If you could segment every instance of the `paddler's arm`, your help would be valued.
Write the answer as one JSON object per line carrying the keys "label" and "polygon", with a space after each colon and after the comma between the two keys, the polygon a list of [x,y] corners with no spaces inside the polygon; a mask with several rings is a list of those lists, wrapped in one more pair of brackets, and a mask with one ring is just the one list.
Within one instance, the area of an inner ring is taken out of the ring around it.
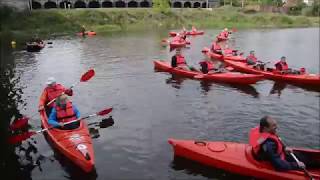
{"label": "paddler's arm", "polygon": [[60,125],[58,121],[57,122],[56,113],[56,109],[54,108],[53,107],[49,116],[48,123],[48,124],[54,127],[59,127]]}
{"label": "paddler's arm", "polygon": [[277,147],[276,143],[271,140],[267,140],[262,146],[263,149],[274,168],[278,171],[296,170],[300,169],[297,163],[293,162],[289,162],[285,160],[282,160],[280,156],[276,151]]}
{"label": "paddler's arm", "polygon": [[77,120],[79,117],[80,119],[80,112],[74,104],[73,106],[73,111],[75,112]]}

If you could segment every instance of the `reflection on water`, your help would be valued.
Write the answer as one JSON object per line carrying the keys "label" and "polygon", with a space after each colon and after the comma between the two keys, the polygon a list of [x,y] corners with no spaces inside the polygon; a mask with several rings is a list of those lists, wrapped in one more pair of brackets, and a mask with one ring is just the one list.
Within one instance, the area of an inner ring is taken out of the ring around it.
{"label": "reflection on water", "polygon": [[226,173],[225,171],[207,166],[201,164],[181,157],[176,156],[170,165],[174,170],[179,171],[184,171],[182,172],[190,175],[190,179],[202,179],[198,177],[200,175],[207,178],[212,179],[231,179],[248,180],[253,178],[245,177],[240,177],[237,175],[229,173]]}
{"label": "reflection on water", "polygon": [[282,90],[286,88],[287,84],[285,83],[279,82],[275,82],[269,94],[271,95],[274,94],[278,94],[279,98],[281,95]]}

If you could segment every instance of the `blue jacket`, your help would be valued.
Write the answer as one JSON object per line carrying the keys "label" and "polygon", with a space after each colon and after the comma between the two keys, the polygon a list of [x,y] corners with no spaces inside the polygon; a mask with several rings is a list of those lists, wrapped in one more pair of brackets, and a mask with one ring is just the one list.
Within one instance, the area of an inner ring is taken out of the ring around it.
{"label": "blue jacket", "polygon": [[[57,113],[55,108],[52,108],[50,115],[49,114],[48,124],[55,127],[59,127],[60,126],[58,121],[57,118]],[[74,105],[72,105],[73,109],[74,113],[75,111],[76,117],[76,118],[80,118],[80,113],[76,106]]]}
{"label": "blue jacket", "polygon": [[267,139],[263,145],[262,146],[262,147],[264,154],[271,163],[276,170],[279,171],[295,170],[300,169],[296,162],[290,162],[286,160],[282,160],[280,156],[277,152],[277,145],[273,140]]}

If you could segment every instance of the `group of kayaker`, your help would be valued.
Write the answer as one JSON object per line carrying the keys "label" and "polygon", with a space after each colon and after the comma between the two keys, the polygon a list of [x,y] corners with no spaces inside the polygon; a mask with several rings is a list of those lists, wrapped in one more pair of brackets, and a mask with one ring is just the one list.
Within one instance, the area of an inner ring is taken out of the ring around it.
{"label": "group of kayaker", "polygon": [[[281,59],[276,62],[274,66],[275,66],[273,70],[272,68],[267,68],[264,66],[268,63],[265,63],[259,60],[258,59],[255,55],[255,51],[251,50],[246,58],[246,61],[248,65],[252,65],[254,67],[253,68],[265,71],[271,71],[276,73],[285,74],[304,74],[305,72],[305,68],[301,68],[300,70],[295,70],[289,67],[285,56],[282,56]],[[232,49],[227,46],[229,45],[225,45],[225,48],[222,48],[219,43],[221,41],[217,39],[212,42],[211,47],[211,51],[214,53],[225,56],[239,56],[237,50]],[[218,36],[219,37],[221,36],[228,37],[229,33],[228,34],[227,28],[225,30],[221,32]]]}
{"label": "group of kayaker", "polygon": [[210,59],[206,58],[203,60],[199,62],[200,68],[200,70],[199,70],[194,67],[187,65],[187,63],[184,56],[181,53],[181,49],[177,47],[175,55],[172,56],[171,61],[171,67],[176,68],[193,71],[200,72],[200,71],[205,74],[211,73],[215,73],[223,71],[223,68],[217,64],[214,64]]}
{"label": "group of kayaker", "polygon": [[46,83],[47,85],[43,91],[40,97],[39,106],[39,112],[46,111],[47,116],[49,117],[48,122],[50,126],[56,127],[60,129],[68,130],[77,128],[80,124],[79,121],[64,125],[64,123],[67,123],[80,117],[80,113],[76,106],[68,99],[67,95],[72,97],[73,93],[72,88],[67,89],[62,85],[57,83],[54,77],[49,77]]}

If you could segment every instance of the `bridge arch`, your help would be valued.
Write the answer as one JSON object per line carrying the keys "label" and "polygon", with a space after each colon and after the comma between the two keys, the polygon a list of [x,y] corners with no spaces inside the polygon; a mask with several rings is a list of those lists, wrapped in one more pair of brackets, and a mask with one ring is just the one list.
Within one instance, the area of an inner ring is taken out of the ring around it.
{"label": "bridge arch", "polygon": [[57,8],[57,4],[55,2],[51,1],[46,1],[48,2],[44,3],[44,8],[47,9],[53,8]]}
{"label": "bridge arch", "polygon": [[140,7],[145,7],[146,8],[150,7],[150,3],[147,1],[144,1],[140,2]]}
{"label": "bridge arch", "polygon": [[137,8],[138,7],[138,3],[135,1],[132,1],[128,2],[128,7],[131,8]]}
{"label": "bridge arch", "polygon": [[74,8],[86,8],[86,3],[83,1],[79,0],[74,3]]}
{"label": "bridge arch", "polygon": [[197,8],[201,7],[201,6],[200,2],[196,2],[193,4],[193,8]]}
{"label": "bridge arch", "polygon": [[120,8],[126,7],[126,6],[125,2],[120,0],[121,1],[116,1],[115,3],[115,7]]}
{"label": "bridge arch", "polygon": [[41,7],[42,7],[40,2],[34,1],[32,1],[31,5],[32,3],[32,9],[41,9]]}
{"label": "bridge arch", "polygon": [[187,1],[184,3],[184,8],[191,8],[191,2]]}
{"label": "bridge arch", "polygon": [[89,8],[100,8],[101,6],[99,2],[97,1],[90,1],[88,5]]}
{"label": "bridge arch", "polygon": [[102,2],[102,7],[107,8],[112,8],[113,7],[113,3],[110,1],[106,1]]}
{"label": "bridge arch", "polygon": [[182,7],[182,3],[178,1],[177,1],[173,3],[173,8],[181,8]]}

